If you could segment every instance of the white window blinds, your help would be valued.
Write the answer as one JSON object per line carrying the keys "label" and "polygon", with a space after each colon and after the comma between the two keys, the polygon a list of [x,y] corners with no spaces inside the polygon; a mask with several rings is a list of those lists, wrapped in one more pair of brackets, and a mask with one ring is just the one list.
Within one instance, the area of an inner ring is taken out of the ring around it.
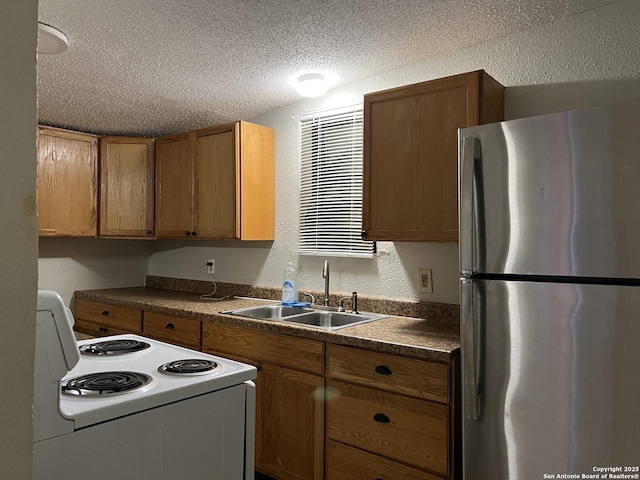
{"label": "white window blinds", "polygon": [[362,106],[309,115],[301,117],[301,187],[299,254],[306,255],[363,257],[371,257],[375,251],[375,242],[362,240],[362,165],[363,119]]}

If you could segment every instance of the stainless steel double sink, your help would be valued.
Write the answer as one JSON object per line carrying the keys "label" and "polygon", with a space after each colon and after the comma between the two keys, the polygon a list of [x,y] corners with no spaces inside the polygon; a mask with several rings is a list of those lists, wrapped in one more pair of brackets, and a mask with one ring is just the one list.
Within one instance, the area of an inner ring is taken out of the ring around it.
{"label": "stainless steel double sink", "polygon": [[223,311],[221,313],[259,320],[279,321],[326,330],[335,330],[381,319],[387,317],[387,315],[368,313],[351,313],[315,308],[302,308],[279,305],[266,305]]}

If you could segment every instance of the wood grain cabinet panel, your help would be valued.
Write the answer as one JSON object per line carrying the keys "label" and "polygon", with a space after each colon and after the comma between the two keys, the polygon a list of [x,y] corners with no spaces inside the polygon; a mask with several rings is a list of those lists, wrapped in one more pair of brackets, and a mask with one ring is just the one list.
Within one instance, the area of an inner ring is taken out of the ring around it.
{"label": "wood grain cabinet panel", "polygon": [[75,299],[75,311],[74,315],[76,322],[74,329],[83,333],[102,336],[123,333],[131,333],[142,334],[142,311],[139,309],[99,302],[80,299]]}
{"label": "wood grain cabinet panel", "polygon": [[275,478],[285,480],[322,480],[324,464],[324,363],[324,342],[244,328],[203,322],[203,351],[256,365],[258,369],[256,421],[256,469]]}
{"label": "wood grain cabinet panel", "polygon": [[204,350],[223,353],[253,359],[257,361],[322,375],[324,371],[324,343],[318,341],[285,335],[259,331],[247,328],[223,325],[204,322],[202,344]]}
{"label": "wood grain cabinet panel", "polygon": [[153,312],[145,311],[143,315],[143,333],[148,337],[182,346],[196,350],[200,350],[201,340],[201,328],[202,322],[198,320],[189,318],[185,318]]}
{"label": "wood grain cabinet panel", "polygon": [[156,233],[158,237],[258,240],[273,240],[275,232],[275,150],[273,129],[245,122],[236,122],[156,139]]}
{"label": "wood grain cabinet panel", "polygon": [[334,441],[330,440],[327,442],[326,457],[326,472],[325,479],[330,480],[373,480],[377,479],[392,480],[441,480],[441,478],[428,473],[388,459],[375,454]]}
{"label": "wood grain cabinet panel", "polygon": [[100,208],[99,235],[103,237],[139,237],[152,238],[154,231],[154,139],[126,137],[101,137],[100,142],[100,183],[99,202]]}
{"label": "wood grain cabinet panel", "polygon": [[257,386],[257,401],[259,405],[257,416],[256,469],[277,479],[323,480],[323,433],[324,411],[323,395],[324,379],[320,376],[299,371],[261,363]]}
{"label": "wood grain cabinet panel", "polygon": [[331,380],[328,384],[327,417],[327,435],[332,439],[418,468],[445,475],[449,475],[449,407],[445,405]]}
{"label": "wood grain cabinet panel", "polygon": [[156,139],[156,186],[155,193],[156,197],[155,228],[157,237],[176,238],[185,238],[190,237],[193,230],[193,192],[195,147],[190,133],[185,133]]}
{"label": "wood grain cabinet panel", "polygon": [[327,373],[329,377],[390,391],[442,402],[450,402],[449,382],[450,365],[442,364],[416,359],[332,344],[328,344],[327,349]]}
{"label": "wood grain cabinet panel", "polygon": [[457,132],[459,128],[504,120],[504,88],[482,70],[364,95],[363,196],[363,228],[366,238],[372,240],[450,242],[458,241],[457,196]]}
{"label": "wood grain cabinet panel", "polygon": [[38,127],[37,194],[39,236],[82,237],[96,237],[98,224],[98,178],[97,159],[98,141],[97,136],[48,127]]}
{"label": "wood grain cabinet panel", "polygon": [[456,387],[457,369],[456,357],[449,363],[440,363],[422,359],[406,357],[348,346],[328,344],[326,359],[327,390],[326,415],[327,457],[327,479],[414,478],[460,478],[459,459],[459,413],[456,406],[459,401],[459,393]]}

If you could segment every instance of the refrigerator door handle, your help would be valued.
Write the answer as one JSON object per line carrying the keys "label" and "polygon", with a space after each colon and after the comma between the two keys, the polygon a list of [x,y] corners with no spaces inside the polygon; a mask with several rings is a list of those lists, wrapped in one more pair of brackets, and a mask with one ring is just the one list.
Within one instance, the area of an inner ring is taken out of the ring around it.
{"label": "refrigerator door handle", "polygon": [[473,281],[462,277],[461,282],[461,335],[463,358],[463,364],[464,372],[463,376],[464,386],[463,390],[464,396],[464,410],[467,418],[474,420],[479,419],[479,406],[477,360],[477,347],[478,341],[477,337],[475,312],[473,299],[474,293]]}
{"label": "refrigerator door handle", "polygon": [[477,215],[473,189],[475,172],[475,163],[480,154],[480,147],[479,140],[475,137],[464,137],[462,141],[461,164],[460,168],[459,203],[460,213],[459,226],[460,268],[462,276],[468,276],[472,274],[473,268],[474,236],[473,229]]}

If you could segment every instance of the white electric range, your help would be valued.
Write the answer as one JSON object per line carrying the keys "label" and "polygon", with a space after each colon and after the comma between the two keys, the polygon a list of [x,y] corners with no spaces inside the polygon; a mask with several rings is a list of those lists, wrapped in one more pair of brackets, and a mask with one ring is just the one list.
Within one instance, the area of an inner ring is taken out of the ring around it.
{"label": "white electric range", "polygon": [[203,479],[238,480],[253,479],[254,472],[255,387],[252,381],[257,375],[255,367],[132,334],[119,335],[76,342],[72,329],[73,317],[55,292],[39,290],[36,329],[36,347],[34,397],[34,479],[69,480],[91,477],[98,479]]}

